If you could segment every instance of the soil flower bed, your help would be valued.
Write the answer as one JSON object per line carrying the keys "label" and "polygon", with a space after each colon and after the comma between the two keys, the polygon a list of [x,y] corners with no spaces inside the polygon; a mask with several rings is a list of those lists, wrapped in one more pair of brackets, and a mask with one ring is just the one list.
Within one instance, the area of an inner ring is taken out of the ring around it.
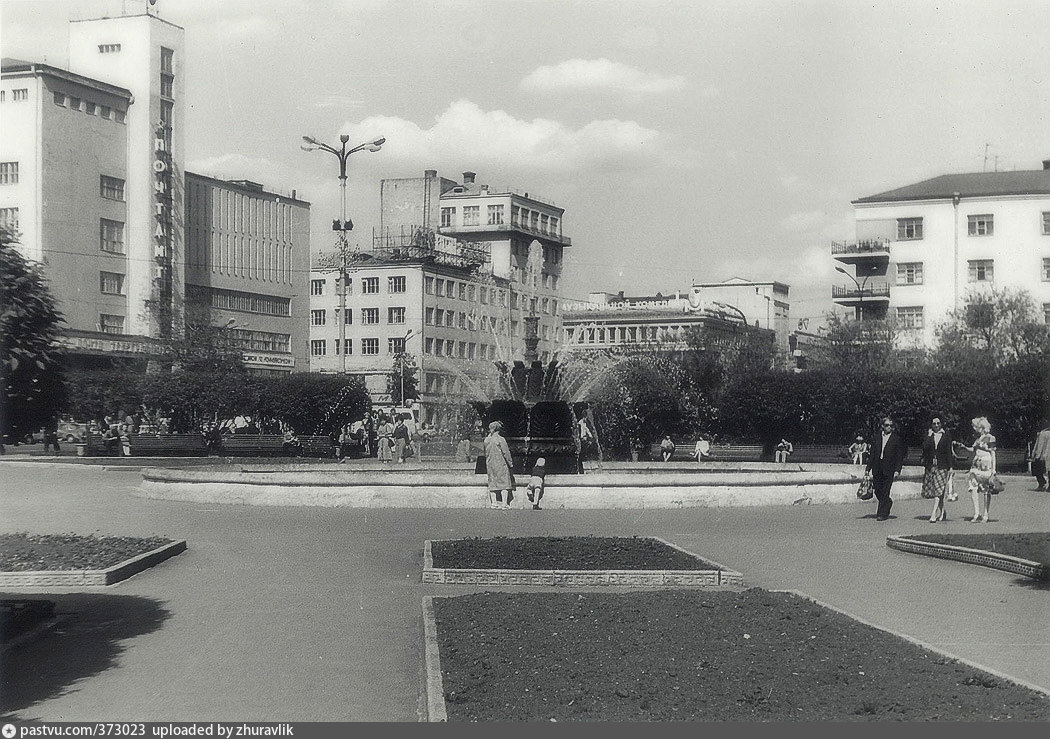
{"label": "soil flower bed", "polygon": [[172,542],[172,540],[160,537],[116,537],[91,535],[59,534],[36,535],[24,533],[0,534],[0,572],[54,571],[77,570],[98,570],[108,568]]}
{"label": "soil flower bed", "polygon": [[908,535],[909,539],[963,547],[1012,556],[1037,562],[1050,566],[1050,532],[1034,532],[1032,533],[1010,533],[1000,534],[996,533],[964,534],[926,534]]}
{"label": "soil flower bed", "polygon": [[528,537],[515,538],[497,537],[436,541],[432,543],[433,566],[437,568],[460,569],[571,570],[718,570],[719,566],[674,548],[652,538],[634,537]]}
{"label": "soil flower bed", "polygon": [[753,589],[740,592],[667,590],[619,593],[487,593],[433,599],[448,720],[453,721],[929,721],[1050,720],[1050,697],[1000,679],[853,620],[796,595]]}

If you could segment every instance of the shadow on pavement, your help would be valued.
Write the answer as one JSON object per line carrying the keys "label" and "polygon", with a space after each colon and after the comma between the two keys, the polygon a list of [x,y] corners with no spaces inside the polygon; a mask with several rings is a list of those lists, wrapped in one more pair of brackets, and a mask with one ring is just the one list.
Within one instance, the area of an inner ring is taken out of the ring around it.
{"label": "shadow on pavement", "polygon": [[[58,624],[38,637],[12,647],[3,654],[3,680],[0,689],[0,720],[13,718],[12,714],[40,702],[67,693],[80,680],[99,674],[116,665],[125,648],[123,641],[157,630],[171,615],[160,602],[148,598],[97,593],[74,593],[40,596],[54,601]],[[17,598],[0,592],[0,598]]]}
{"label": "shadow on pavement", "polygon": [[1050,580],[1038,580],[1026,577],[1018,577],[1012,581],[1012,585],[1025,588],[1030,590],[1043,591],[1050,591]]}

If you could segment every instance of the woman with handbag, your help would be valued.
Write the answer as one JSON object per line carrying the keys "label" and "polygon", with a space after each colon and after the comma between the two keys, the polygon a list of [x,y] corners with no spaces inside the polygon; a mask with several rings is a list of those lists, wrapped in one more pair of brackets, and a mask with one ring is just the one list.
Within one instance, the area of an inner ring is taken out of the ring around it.
{"label": "woman with handbag", "polygon": [[989,522],[989,508],[991,495],[999,491],[992,486],[998,483],[995,454],[996,440],[991,433],[991,424],[985,416],[972,419],[972,427],[977,435],[972,446],[967,446],[957,441],[954,445],[974,454],[968,477],[968,488],[974,507],[974,515],[970,522]]}
{"label": "woman with handbag", "polygon": [[952,442],[949,432],[945,430],[940,417],[933,417],[927,435],[923,440],[921,457],[925,470],[921,491],[922,497],[935,500],[929,522],[947,521],[945,502],[946,497],[952,487],[952,461],[954,457],[952,449]]}

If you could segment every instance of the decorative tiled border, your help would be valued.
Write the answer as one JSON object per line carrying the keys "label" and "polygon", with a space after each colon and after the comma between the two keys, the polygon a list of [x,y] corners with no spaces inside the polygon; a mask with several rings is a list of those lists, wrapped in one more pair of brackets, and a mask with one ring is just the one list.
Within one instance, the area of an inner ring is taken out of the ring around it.
{"label": "decorative tiled border", "polygon": [[425,720],[429,722],[447,722],[447,715],[440,662],[440,654],[432,596],[424,596],[422,606],[424,644],[425,680],[425,705],[426,713]]}
{"label": "decorative tiled border", "polygon": [[179,540],[167,544],[102,570],[33,571],[11,572],[0,572],[0,587],[92,587],[109,585],[126,579],[186,550],[187,546],[186,540]]}
{"label": "decorative tiled border", "polygon": [[718,563],[699,556],[657,537],[651,538],[696,559],[702,559],[718,568],[714,570],[547,570],[434,568],[431,540],[425,540],[422,583],[512,586],[550,586],[567,587],[590,586],[675,587],[698,587],[743,586],[743,577],[741,573],[729,570]]}
{"label": "decorative tiled border", "polygon": [[1039,580],[1050,580],[1050,568],[1041,563],[1008,555],[960,546],[931,542],[896,535],[887,537],[887,546],[902,551],[979,565]]}

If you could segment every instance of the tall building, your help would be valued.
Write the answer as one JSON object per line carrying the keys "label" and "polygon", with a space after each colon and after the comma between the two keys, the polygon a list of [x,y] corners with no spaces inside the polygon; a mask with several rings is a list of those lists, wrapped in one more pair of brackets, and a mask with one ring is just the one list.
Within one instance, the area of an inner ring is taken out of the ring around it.
{"label": "tall building", "polygon": [[[108,366],[117,360],[147,360],[160,354],[164,340],[182,335],[188,301],[212,306],[210,317],[219,327],[238,323],[232,316],[250,314],[250,329],[233,329],[234,344],[243,345],[246,364],[255,372],[287,371],[306,368],[306,288],[309,248],[308,203],[269,192],[251,183],[222,181],[185,173],[184,117],[187,104],[183,29],[147,11],[70,22],[70,70],[15,59],[3,59],[0,87],[4,134],[0,141],[0,221],[19,231],[22,253],[40,264],[67,322],[60,336],[74,366]],[[193,244],[187,244],[187,224],[193,223]],[[301,310],[294,312],[293,295],[304,302]]]}
{"label": "tall building", "polygon": [[832,244],[832,257],[840,264],[835,268],[849,278],[847,285],[833,286],[832,297],[837,304],[853,309],[857,319],[895,318],[906,346],[933,346],[937,326],[954,310],[963,306],[970,291],[1007,287],[1027,290],[1041,307],[1045,321],[1050,322],[1050,160],[1045,160],[1040,170],[945,175],[855,200],[856,238],[854,242]]}
{"label": "tall building", "polygon": [[792,332],[790,317],[789,285],[776,281],[750,281],[737,276],[721,282],[694,282],[692,290],[699,300],[715,307],[729,305],[741,313],[745,321],[750,325],[774,331],[779,364],[789,365],[787,358],[790,352],[789,337]]}
{"label": "tall building", "polygon": [[[362,374],[375,404],[390,403],[386,380],[393,370],[394,356],[404,347],[419,364],[419,401],[426,421],[445,427],[463,404],[490,390],[495,371],[492,362],[522,360],[526,352],[527,318],[536,316],[537,355],[541,361],[550,361],[561,346],[560,282],[564,250],[572,241],[563,234],[564,210],[528,193],[476,184],[473,173],[464,173],[463,183],[439,177],[436,170],[427,170],[423,177],[381,181],[381,224],[371,252],[360,254],[348,264],[350,277],[345,296],[339,296],[338,262],[315,263],[311,279],[311,370]],[[340,299],[347,307],[340,320]]]}

